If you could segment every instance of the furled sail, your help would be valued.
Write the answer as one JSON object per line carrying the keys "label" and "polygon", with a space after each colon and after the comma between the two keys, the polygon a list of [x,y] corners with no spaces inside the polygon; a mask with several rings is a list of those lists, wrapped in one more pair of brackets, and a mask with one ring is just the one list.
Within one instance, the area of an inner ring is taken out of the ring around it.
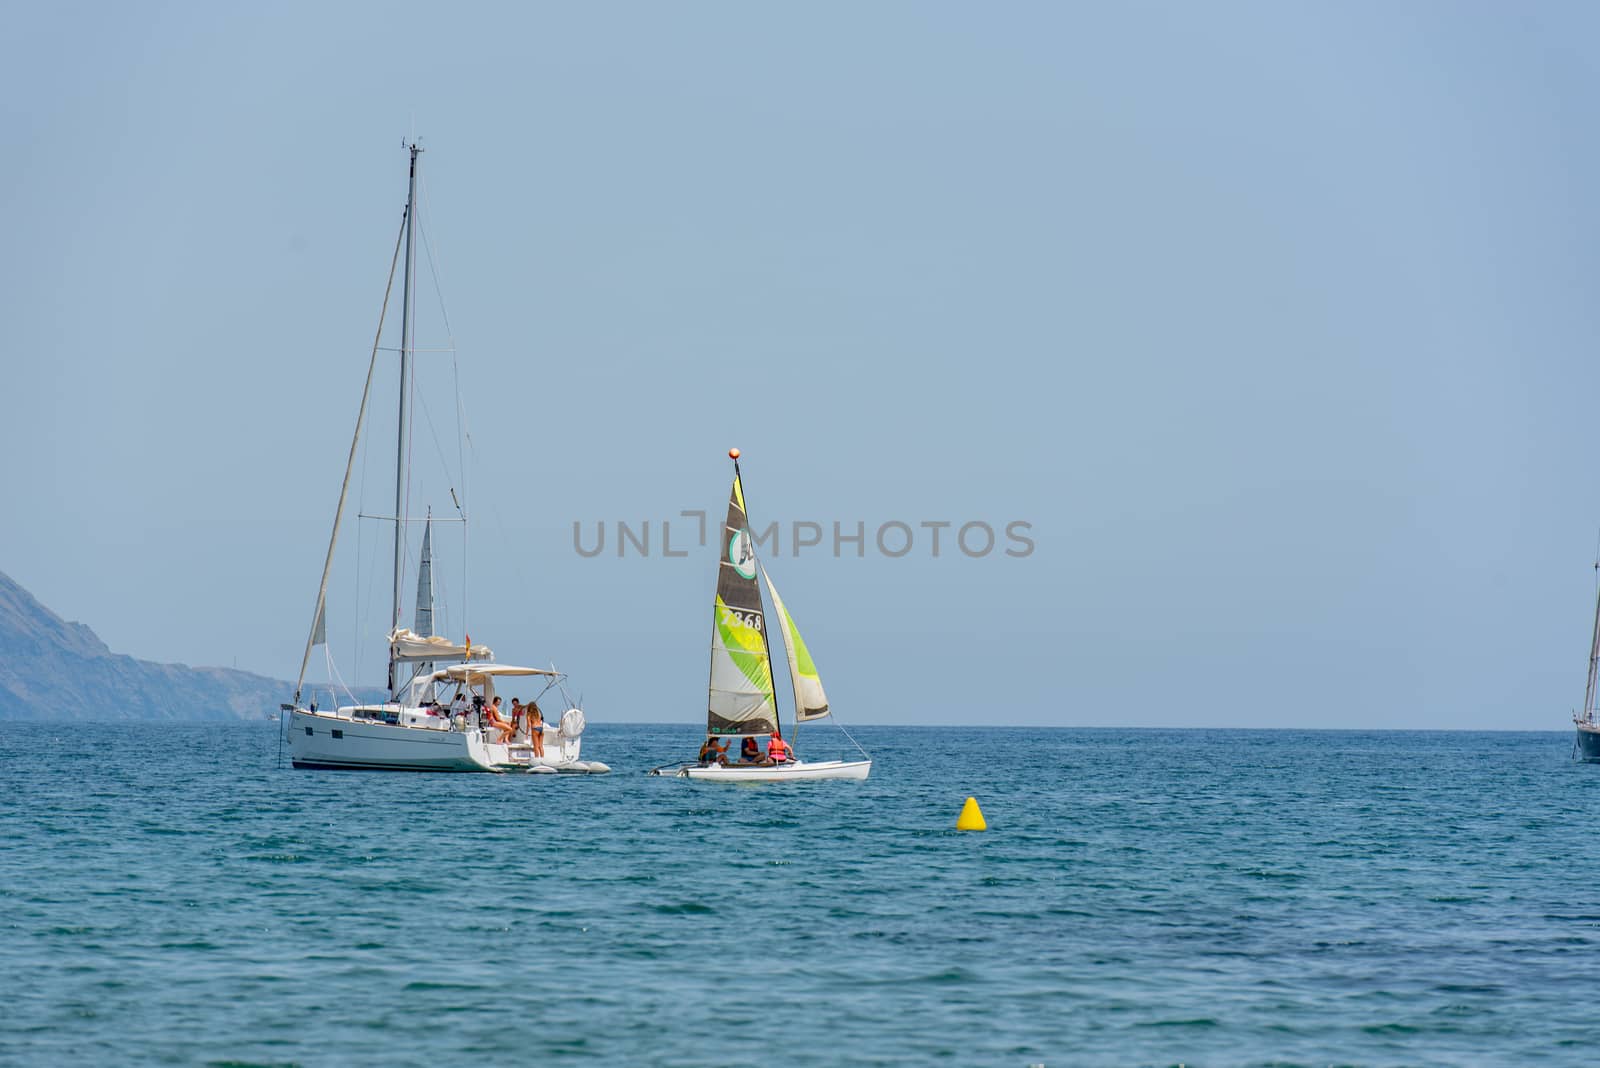
{"label": "furled sail", "polygon": [[476,644],[469,645],[458,645],[441,636],[424,637],[404,628],[399,628],[388,635],[393,659],[399,661],[457,661],[476,660],[493,661],[493,653],[488,647]]}
{"label": "furled sail", "polygon": [[[431,571],[431,515],[425,524],[417,580],[417,596],[414,631],[417,636],[426,638],[433,636],[433,598],[434,592]],[[415,670],[415,675],[425,675],[431,673],[433,665],[432,661],[422,661]]]}
{"label": "furled sail", "polygon": [[762,573],[780,624],[779,630],[783,640],[793,687],[796,719],[800,722],[826,717],[829,713],[828,702],[811,656],[793,620],[780,597],[768,573],[763,568]]}
{"label": "furled sail", "polygon": [[433,637],[433,608],[434,592],[431,574],[431,517],[425,525],[418,572],[416,609],[414,631],[419,637]]}
{"label": "furled sail", "polygon": [[715,603],[708,708],[708,733],[715,735],[749,735],[774,733],[777,729],[777,714],[763,612],[756,576],[757,563],[745,513],[742,487],[736,472],[732,486],[726,522],[720,542],[720,562]]}

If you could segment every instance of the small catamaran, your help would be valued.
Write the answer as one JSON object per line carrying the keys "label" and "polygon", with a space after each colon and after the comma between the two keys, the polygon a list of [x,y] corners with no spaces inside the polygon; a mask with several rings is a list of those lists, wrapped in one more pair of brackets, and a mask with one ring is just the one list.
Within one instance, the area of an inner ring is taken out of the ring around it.
{"label": "small catamaran", "polygon": [[[765,569],[758,563],[749,529],[738,462],[739,449],[731,449],[734,473],[724,531],[718,543],[720,557],[711,652],[706,741],[698,761],[677,768],[678,777],[721,782],[769,782],[826,779],[867,779],[872,762],[852,737],[850,741],[865,759],[814,761],[799,760],[793,745],[782,739],[778,716],[771,654],[757,573],[761,573],[777,616],[793,691],[796,725],[830,716],[831,712],[817,669],[796,626]],[[725,753],[730,739],[740,739],[745,755]],[[764,754],[755,739],[772,738]]]}

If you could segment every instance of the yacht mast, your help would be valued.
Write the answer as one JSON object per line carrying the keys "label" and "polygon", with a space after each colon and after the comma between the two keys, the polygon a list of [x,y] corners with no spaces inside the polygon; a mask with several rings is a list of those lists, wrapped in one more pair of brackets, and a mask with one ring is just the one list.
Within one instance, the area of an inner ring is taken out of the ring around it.
{"label": "yacht mast", "polygon": [[[417,158],[422,149],[415,143],[408,145],[410,157],[406,219],[400,359],[399,406],[397,444],[394,548],[393,555],[393,597],[390,633],[399,627],[401,618],[405,553],[405,518],[409,424],[411,363],[413,348],[413,282],[415,259],[416,197]],[[391,647],[389,665],[389,690],[391,700],[399,693],[399,665]]]}

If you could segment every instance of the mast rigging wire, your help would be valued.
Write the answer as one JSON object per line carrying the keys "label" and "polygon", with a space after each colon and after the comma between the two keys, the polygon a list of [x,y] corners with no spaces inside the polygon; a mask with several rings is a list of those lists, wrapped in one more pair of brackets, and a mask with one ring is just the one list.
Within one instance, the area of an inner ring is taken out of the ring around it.
{"label": "mast rigging wire", "polygon": [[402,240],[413,209],[409,203],[404,211],[400,231],[392,261],[364,387],[361,404],[344,475],[314,613],[297,679],[293,703],[298,706],[306,669],[317,632],[319,620],[323,621],[325,631],[325,616],[327,585],[352,469],[360,439],[377,358],[377,347],[381,339],[383,322],[385,317]]}
{"label": "mast rigging wire", "polygon": [[[463,396],[460,386],[459,362],[456,341],[444,297],[441,276],[443,272],[442,257],[436,253],[430,230],[422,224],[421,233],[424,254],[434,286],[451,358],[452,377],[457,409],[457,471],[461,485],[461,498],[468,497],[469,479],[463,442],[467,435]],[[470,585],[468,571],[470,561],[469,540],[471,530],[464,524],[462,535],[462,569],[463,575],[462,598],[462,620],[464,629],[470,629],[469,604]],[[431,218],[431,188],[426,175],[421,177],[421,197],[427,207],[426,217]],[[464,507],[452,488],[452,500],[465,524],[466,514]]]}

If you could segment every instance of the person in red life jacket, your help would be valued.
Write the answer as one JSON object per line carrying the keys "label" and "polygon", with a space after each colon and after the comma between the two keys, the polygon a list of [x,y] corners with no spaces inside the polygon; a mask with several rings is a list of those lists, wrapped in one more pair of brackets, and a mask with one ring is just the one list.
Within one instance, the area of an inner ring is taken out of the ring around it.
{"label": "person in red life jacket", "polygon": [[753,737],[746,736],[741,743],[740,762],[746,764],[761,763],[762,756],[759,744]]}
{"label": "person in red life jacket", "polygon": [[788,745],[779,734],[774,733],[771,737],[767,751],[767,757],[773,764],[780,764],[791,760],[793,755]]}

